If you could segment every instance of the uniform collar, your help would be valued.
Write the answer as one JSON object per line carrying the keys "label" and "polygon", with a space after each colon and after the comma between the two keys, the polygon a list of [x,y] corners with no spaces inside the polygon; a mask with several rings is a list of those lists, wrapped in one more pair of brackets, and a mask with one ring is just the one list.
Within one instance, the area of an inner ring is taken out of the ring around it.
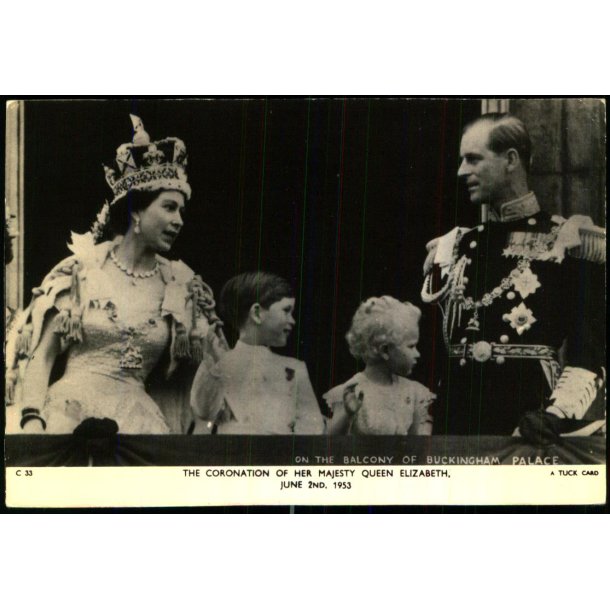
{"label": "uniform collar", "polygon": [[535,214],[541,210],[534,192],[530,192],[517,199],[506,202],[501,204],[499,214],[491,207],[489,213],[489,220],[493,222],[510,222],[517,221]]}

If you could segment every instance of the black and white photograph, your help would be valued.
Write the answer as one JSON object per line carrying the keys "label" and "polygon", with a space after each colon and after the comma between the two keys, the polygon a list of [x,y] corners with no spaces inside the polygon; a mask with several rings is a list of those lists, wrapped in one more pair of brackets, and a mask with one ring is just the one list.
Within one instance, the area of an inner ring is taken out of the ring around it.
{"label": "black and white photograph", "polygon": [[[111,468],[118,478],[146,469],[159,475],[155,493],[166,487],[168,506],[199,505],[196,479],[205,479],[206,504],[593,504],[605,502],[606,397],[606,106],[597,98],[250,97],[165,99],[144,98],[11,100],[6,107],[5,287],[5,469],[19,506],[27,506],[27,472],[88,476]],[[138,506],[138,493],[126,480],[111,493],[120,506]],[[67,506],[108,504],[72,489]],[[482,489],[477,475],[497,471],[497,485]],[[566,474],[580,468],[577,483]],[[39,492],[31,502],[45,507]],[[63,507],[61,495],[48,501]]]}

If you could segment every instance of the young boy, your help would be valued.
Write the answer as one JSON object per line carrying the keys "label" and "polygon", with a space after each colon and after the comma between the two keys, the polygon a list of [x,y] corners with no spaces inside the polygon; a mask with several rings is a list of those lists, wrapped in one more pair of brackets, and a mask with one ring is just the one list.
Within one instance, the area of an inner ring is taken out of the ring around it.
{"label": "young boy", "polygon": [[234,348],[228,352],[213,366],[202,363],[197,371],[191,393],[191,406],[199,422],[194,431],[214,430],[219,434],[236,434],[259,435],[324,434],[324,421],[309,379],[305,362],[273,353],[270,348],[285,346],[295,323],[293,315],[295,300],[291,286],[283,279],[270,273],[256,272],[241,274],[229,280],[221,290],[219,310],[222,318],[239,332],[239,338]]}

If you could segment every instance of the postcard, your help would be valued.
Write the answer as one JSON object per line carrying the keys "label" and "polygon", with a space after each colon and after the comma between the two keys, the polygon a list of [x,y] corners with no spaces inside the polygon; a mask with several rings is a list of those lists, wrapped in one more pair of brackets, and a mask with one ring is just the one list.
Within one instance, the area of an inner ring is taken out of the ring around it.
{"label": "postcard", "polygon": [[591,98],[526,99],[343,97],[14,100],[6,106],[5,341],[5,446],[6,502],[9,507],[39,508],[258,505],[589,505],[606,503],[605,103]]}

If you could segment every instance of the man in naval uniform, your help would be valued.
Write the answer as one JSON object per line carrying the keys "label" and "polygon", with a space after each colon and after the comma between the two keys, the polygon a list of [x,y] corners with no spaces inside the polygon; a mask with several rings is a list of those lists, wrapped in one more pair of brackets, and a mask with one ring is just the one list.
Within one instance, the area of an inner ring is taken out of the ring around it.
{"label": "man in naval uniform", "polygon": [[434,415],[436,434],[479,434],[502,435],[521,434],[531,440],[554,439],[560,434],[578,429],[589,434],[605,426],[603,400],[595,400],[602,385],[605,344],[604,266],[605,260],[605,232],[584,216],[573,216],[567,220],[544,212],[527,182],[532,145],[524,123],[511,115],[495,113],[482,116],[465,128],[460,147],[461,164],[457,175],[464,180],[473,205],[489,204],[489,221],[472,228],[457,228],[428,244],[422,300],[441,305],[445,351],[442,359],[439,398]]}

